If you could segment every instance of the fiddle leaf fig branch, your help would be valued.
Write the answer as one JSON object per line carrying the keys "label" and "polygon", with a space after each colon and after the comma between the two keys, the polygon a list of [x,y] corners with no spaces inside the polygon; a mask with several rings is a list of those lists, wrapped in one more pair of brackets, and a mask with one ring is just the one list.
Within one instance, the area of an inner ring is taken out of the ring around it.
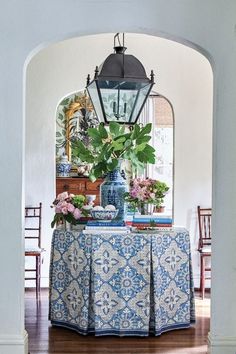
{"label": "fiddle leaf fig branch", "polygon": [[86,146],[80,141],[73,142],[73,147],[75,155],[80,158],[83,162],[91,163],[92,166],[89,177],[93,181],[107,173],[116,169],[118,165],[118,159],[126,159],[131,161],[134,168],[139,170],[144,168],[145,163],[155,164],[155,149],[147,143],[151,140],[150,134],[153,125],[149,123],[143,127],[138,124],[134,125],[132,130],[128,132],[125,131],[125,126],[115,122],[110,122],[106,128],[101,122],[96,128],[88,128],[88,135],[90,138],[90,145]]}

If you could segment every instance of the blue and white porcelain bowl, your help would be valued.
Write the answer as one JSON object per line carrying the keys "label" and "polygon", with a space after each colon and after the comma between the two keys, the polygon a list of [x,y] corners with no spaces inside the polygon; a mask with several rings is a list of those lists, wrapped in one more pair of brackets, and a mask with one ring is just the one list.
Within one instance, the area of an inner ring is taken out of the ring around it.
{"label": "blue and white porcelain bowl", "polygon": [[91,210],[90,213],[93,218],[99,220],[103,220],[108,221],[113,219],[118,215],[119,209],[115,209],[117,210]]}

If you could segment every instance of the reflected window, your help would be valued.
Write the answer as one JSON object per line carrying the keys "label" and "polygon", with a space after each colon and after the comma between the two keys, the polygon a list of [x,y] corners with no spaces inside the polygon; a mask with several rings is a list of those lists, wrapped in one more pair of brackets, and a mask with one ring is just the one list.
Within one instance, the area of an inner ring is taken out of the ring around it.
{"label": "reflected window", "polygon": [[156,161],[155,165],[148,164],[146,168],[145,176],[165,182],[170,188],[169,193],[165,197],[164,201],[165,207],[165,212],[173,213],[173,180],[174,176],[173,172],[174,140],[174,117],[172,105],[170,103],[164,96],[158,94],[152,93],[146,103],[139,122],[145,124],[149,122],[153,124],[151,145],[156,149]]}

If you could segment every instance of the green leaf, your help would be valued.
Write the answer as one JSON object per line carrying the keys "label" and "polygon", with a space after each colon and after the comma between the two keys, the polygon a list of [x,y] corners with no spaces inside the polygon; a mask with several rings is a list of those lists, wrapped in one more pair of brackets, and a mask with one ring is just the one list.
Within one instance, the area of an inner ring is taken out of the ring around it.
{"label": "green leaf", "polygon": [[101,150],[101,151],[98,156],[97,159],[100,162],[104,160],[108,160],[110,158],[112,151],[110,148],[110,144],[109,143],[105,143]]}
{"label": "green leaf", "polygon": [[101,123],[100,122],[99,128],[99,132],[102,139],[106,139],[108,136],[107,130],[105,129],[103,124]]}
{"label": "green leaf", "polygon": [[143,162],[144,163],[150,163],[154,164],[155,162],[155,156],[153,155],[147,154],[145,150],[137,152],[137,154],[139,161]]}
{"label": "green leaf", "polygon": [[131,133],[125,133],[127,134],[123,134],[113,138],[114,141],[120,140],[121,139],[125,141],[126,140],[130,139],[131,137]]}
{"label": "green leaf", "polygon": [[95,147],[101,147],[102,143],[103,145],[101,138],[93,138],[92,145]]}
{"label": "green leaf", "polygon": [[76,141],[76,142],[72,144],[72,148],[73,146],[75,156],[80,158],[81,160],[89,163],[93,163],[94,161],[94,157],[92,153],[91,153],[89,149],[87,149],[81,141]]}
{"label": "green leaf", "polygon": [[92,138],[98,138],[102,139],[101,138],[100,134],[97,128],[89,128],[88,131],[88,135]]}
{"label": "green leaf", "polygon": [[95,182],[97,178],[94,176],[93,171],[92,169],[89,174],[89,179],[93,182]]}
{"label": "green leaf", "polygon": [[147,125],[140,129],[140,132],[138,136],[140,137],[150,133],[152,128],[152,123],[148,123]]}
{"label": "green leaf", "polygon": [[63,220],[63,214],[61,213],[56,213],[54,216],[54,217],[51,223],[51,227],[52,229],[55,225],[57,223],[62,220]]}
{"label": "green leaf", "polygon": [[120,151],[124,149],[124,145],[122,144],[117,143],[119,144],[114,144],[113,142],[114,146],[113,144],[114,148],[113,151]]}
{"label": "green leaf", "polygon": [[151,137],[152,136],[146,135],[144,136],[138,137],[136,141],[136,145],[137,143],[138,145],[143,143],[146,142],[150,141]]}
{"label": "green leaf", "polygon": [[150,146],[151,145],[145,145],[147,146],[143,149],[145,150],[139,151],[137,152],[137,156],[139,160],[140,161],[146,163],[150,163],[154,164],[155,162],[155,149]]}
{"label": "green leaf", "polygon": [[116,138],[115,137],[114,142],[118,143],[122,143],[126,141],[126,137],[125,136],[121,136]]}
{"label": "green leaf", "polygon": [[112,162],[108,164],[107,163],[107,168],[109,171],[113,171],[118,165],[118,160],[116,159],[112,159]]}
{"label": "green leaf", "polygon": [[93,175],[94,175],[96,179],[102,176],[104,172],[105,169],[106,171],[106,166],[107,168],[106,163],[104,166],[104,162],[100,162],[95,166],[93,168]]}
{"label": "green leaf", "polygon": [[116,122],[110,122],[109,125],[109,129],[112,135],[114,135],[116,137],[118,136],[120,129],[120,124]]}
{"label": "green leaf", "polygon": [[125,141],[124,146],[126,148],[127,148],[132,145],[132,141],[133,140],[129,139]]}
{"label": "green leaf", "polygon": [[136,146],[135,150],[136,152],[144,150],[147,144],[146,143],[142,143],[142,144]]}
{"label": "green leaf", "polygon": [[155,153],[155,148],[154,148],[148,144],[146,144],[145,150],[149,153]]}
{"label": "green leaf", "polygon": [[122,136],[125,132],[125,125],[121,125],[123,126],[120,128],[120,134],[122,134]]}
{"label": "green leaf", "polygon": [[138,136],[140,132],[140,127],[137,123],[136,125],[135,123],[134,128],[131,135],[132,139],[136,139]]}
{"label": "green leaf", "polygon": [[56,137],[61,137],[63,135],[59,132],[56,132]]}

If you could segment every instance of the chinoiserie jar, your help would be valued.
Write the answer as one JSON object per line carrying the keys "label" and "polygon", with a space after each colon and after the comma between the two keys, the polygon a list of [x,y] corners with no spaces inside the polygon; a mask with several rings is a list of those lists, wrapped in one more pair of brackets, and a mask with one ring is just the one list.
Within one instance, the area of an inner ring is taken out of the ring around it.
{"label": "chinoiserie jar", "polygon": [[69,177],[69,175],[71,168],[72,164],[68,161],[68,156],[66,155],[62,155],[59,160],[56,164],[56,171],[57,177]]}
{"label": "chinoiserie jar", "polygon": [[119,211],[117,216],[116,219],[120,219],[124,220],[124,219],[126,212],[127,205],[124,199],[124,193],[129,191],[128,190],[128,185],[124,175],[122,177],[120,167],[120,160],[118,166],[114,171],[112,171],[107,173],[105,180],[100,186],[100,196],[101,204],[104,208],[107,205],[114,205]]}

